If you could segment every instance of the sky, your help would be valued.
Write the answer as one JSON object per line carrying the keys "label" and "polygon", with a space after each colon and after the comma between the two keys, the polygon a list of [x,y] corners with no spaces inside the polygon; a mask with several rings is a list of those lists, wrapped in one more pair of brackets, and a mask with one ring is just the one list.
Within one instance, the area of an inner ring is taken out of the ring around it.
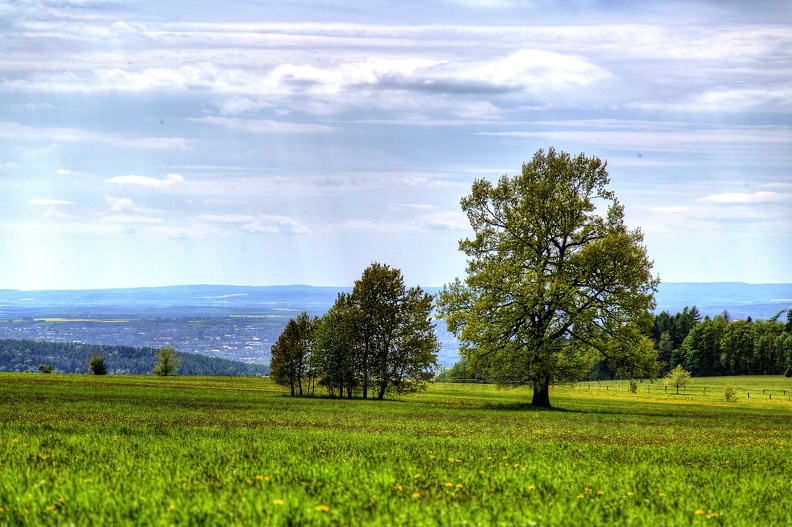
{"label": "sky", "polygon": [[0,289],[76,289],[197,284],[350,286],[373,261],[400,268],[408,285],[439,286],[465,274],[465,260],[457,241],[473,234],[458,204],[475,179],[517,174],[537,150],[548,148],[607,159],[612,189],[625,207],[628,226],[642,229],[654,274],[666,282],[792,283],[792,3],[771,1],[627,1],[459,0],[386,2],[379,0],[192,0],[0,0]]}

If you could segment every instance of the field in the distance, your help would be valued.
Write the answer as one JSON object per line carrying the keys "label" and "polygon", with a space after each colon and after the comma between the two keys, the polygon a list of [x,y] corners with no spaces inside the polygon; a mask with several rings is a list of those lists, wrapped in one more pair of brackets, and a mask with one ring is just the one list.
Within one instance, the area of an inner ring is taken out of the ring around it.
{"label": "field in the distance", "polygon": [[[528,390],[500,390],[490,385],[435,384],[427,392],[388,402],[290,398],[266,379],[0,374],[0,525],[576,525],[792,525],[790,502],[792,467],[792,382],[782,377],[695,379],[686,395],[665,394],[661,385],[642,383],[637,394],[629,394],[625,382],[556,387],[550,391],[555,410],[538,412],[527,407]],[[740,390],[736,403],[722,403],[722,386],[730,383]]]}

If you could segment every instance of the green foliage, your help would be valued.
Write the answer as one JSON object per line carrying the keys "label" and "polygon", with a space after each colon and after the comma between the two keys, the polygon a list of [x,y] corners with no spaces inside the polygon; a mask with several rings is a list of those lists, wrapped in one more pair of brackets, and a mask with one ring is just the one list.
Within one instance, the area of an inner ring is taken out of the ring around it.
{"label": "green foliage", "polygon": [[107,366],[104,359],[100,354],[94,353],[88,361],[88,373],[95,375],[103,375],[107,374]]}
{"label": "green foliage", "polygon": [[156,358],[156,363],[152,371],[159,376],[164,376],[175,375],[181,363],[181,359],[172,346],[166,345],[160,349]]}
{"label": "green foliage", "polygon": [[684,389],[691,381],[691,377],[690,372],[686,371],[681,365],[677,365],[666,375],[665,382],[676,389],[676,394],[679,394],[679,390],[680,388]]}
{"label": "green foliage", "polygon": [[733,385],[729,384],[724,387],[724,400],[727,402],[733,402],[737,400],[737,391]]}
{"label": "green foliage", "polygon": [[41,373],[52,373],[54,367],[50,364],[41,363],[38,368]]}
{"label": "green foliage", "polygon": [[[743,398],[738,405],[721,403],[722,388],[712,390],[711,398],[665,396],[662,391],[634,395],[621,390],[553,387],[553,398],[560,411],[535,411],[525,406],[525,390],[499,390],[490,385],[438,384],[388,405],[354,404],[326,398],[298,399],[282,396],[282,389],[265,379],[176,376],[163,385],[143,376],[86,376],[1,374],[0,467],[0,525],[403,525],[407,526],[506,525],[578,526],[725,525],[740,527],[789,524],[790,438],[792,434],[792,405],[784,398]],[[724,379],[738,387],[790,386],[787,378]]]}
{"label": "green foliage", "polygon": [[[649,339],[657,280],[653,278],[641,231],[626,228],[623,207],[608,188],[609,178],[604,161],[581,154],[574,158],[551,148],[546,155],[541,149],[516,177],[503,176],[496,185],[485,179],[474,181],[471,194],[460,201],[475,233],[475,238],[460,241],[460,248],[468,257],[467,278],[447,285],[439,296],[439,313],[460,341],[460,353],[499,385],[534,387],[533,405],[549,406],[549,384],[585,378],[597,357],[607,358],[625,375],[650,376],[656,371],[656,353]],[[596,209],[599,203],[607,207],[602,213]]]}

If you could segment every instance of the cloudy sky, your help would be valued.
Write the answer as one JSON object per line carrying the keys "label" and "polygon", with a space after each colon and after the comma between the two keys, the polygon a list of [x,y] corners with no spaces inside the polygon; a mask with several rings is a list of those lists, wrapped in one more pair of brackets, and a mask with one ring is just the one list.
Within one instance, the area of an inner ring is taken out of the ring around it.
{"label": "cloudy sky", "polygon": [[792,282],[792,3],[770,1],[622,1],[465,0],[384,2],[379,0],[194,0],[0,0],[0,289],[93,288],[206,283],[246,285],[303,284],[349,286],[372,260],[399,267],[409,284],[440,285],[464,274],[465,261],[456,244],[471,232],[458,203],[475,179],[512,175],[542,147],[607,158],[612,188],[626,207],[628,224],[641,228],[657,274],[666,282],[703,281]]}

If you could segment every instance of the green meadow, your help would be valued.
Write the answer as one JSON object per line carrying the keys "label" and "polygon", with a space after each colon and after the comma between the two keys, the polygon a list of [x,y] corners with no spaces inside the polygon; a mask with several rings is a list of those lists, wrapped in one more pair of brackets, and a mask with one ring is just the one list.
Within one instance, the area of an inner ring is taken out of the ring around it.
{"label": "green meadow", "polygon": [[[434,384],[425,392],[385,401],[291,398],[267,379],[249,378],[1,374],[0,379],[0,525],[744,525],[792,525],[792,381],[783,377],[696,378],[684,394],[666,393],[661,383],[643,383],[631,394],[625,382],[587,383],[551,388],[552,410],[533,410],[527,405],[532,394],[526,389],[499,389],[491,385]],[[736,402],[723,402],[723,387],[729,383],[739,390]]]}

